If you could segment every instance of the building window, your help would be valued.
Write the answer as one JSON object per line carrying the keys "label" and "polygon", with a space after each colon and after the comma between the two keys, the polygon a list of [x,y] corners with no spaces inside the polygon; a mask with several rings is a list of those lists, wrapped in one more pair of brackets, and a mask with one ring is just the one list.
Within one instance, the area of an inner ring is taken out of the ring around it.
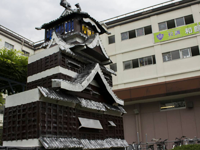
{"label": "building window", "polygon": [[132,67],[132,60],[128,61],[123,62],[124,68],[124,70],[131,69]]}
{"label": "building window", "polygon": [[199,51],[199,47],[197,46],[193,46],[195,47],[180,49],[181,50],[177,50],[161,54],[163,55],[163,62],[165,62],[178,59],[182,59],[190,57],[199,55],[200,54]]}
{"label": "building window", "polygon": [[182,26],[185,25],[185,22],[183,17],[175,19],[176,23],[177,28],[178,26]]}
{"label": "building window", "polygon": [[29,52],[22,50],[24,56],[29,56],[31,54]]}
{"label": "building window", "polygon": [[148,26],[134,30],[129,31],[121,33],[121,38],[122,42],[124,40],[130,39],[144,35],[147,35],[152,33],[152,29],[151,26]]}
{"label": "building window", "polygon": [[173,28],[189,24],[194,23],[193,17],[192,15],[188,15],[188,16],[178,18],[163,22],[158,24],[159,26],[159,31],[160,31]]}
{"label": "building window", "polygon": [[14,49],[14,45],[10,44],[6,42],[5,43],[5,48],[10,49],[8,50],[13,49]]}
{"label": "building window", "polygon": [[159,31],[166,30],[167,28],[167,22],[162,22],[164,23],[159,23]]}
{"label": "building window", "polygon": [[125,33],[121,33],[121,39],[122,41],[128,39],[129,39],[129,32],[123,32]]}
{"label": "building window", "polygon": [[154,55],[152,56],[151,56],[140,58],[127,61],[123,62],[124,68],[124,70],[135,68],[136,68],[148,65],[156,64],[155,57],[155,55]]}
{"label": "building window", "polygon": [[194,56],[200,55],[199,51],[199,47],[197,46],[193,46],[195,47],[191,47],[191,51],[193,57]]}
{"label": "building window", "polygon": [[172,100],[168,101],[160,102],[160,110],[170,110],[175,109],[186,108],[186,104],[184,100],[185,99],[181,99],[179,100]]}
{"label": "building window", "polygon": [[117,64],[115,63],[110,65],[110,69],[111,69],[116,72],[117,72]]}
{"label": "building window", "polygon": [[115,35],[111,35],[113,36],[109,36],[108,39],[109,44],[115,43]]}
{"label": "building window", "polygon": [[134,59],[133,61],[132,59],[133,68],[138,68],[139,66],[139,64],[138,59]]}
{"label": "building window", "polygon": [[180,59],[180,54],[179,50],[175,50],[177,51],[172,51],[171,54],[172,56],[172,60],[179,59]]}
{"label": "building window", "polygon": [[139,36],[141,36],[145,34],[144,32],[144,28],[139,28],[141,29],[136,29],[136,34],[137,38]]}
{"label": "building window", "polygon": [[185,48],[187,49],[183,49],[179,52],[181,52],[182,58],[186,58],[191,57],[191,52],[190,48]]}

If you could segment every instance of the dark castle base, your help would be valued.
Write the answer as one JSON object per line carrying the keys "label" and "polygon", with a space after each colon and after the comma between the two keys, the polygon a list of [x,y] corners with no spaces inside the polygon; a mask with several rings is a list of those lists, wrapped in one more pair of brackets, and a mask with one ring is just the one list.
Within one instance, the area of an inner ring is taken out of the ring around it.
{"label": "dark castle base", "polygon": [[[41,136],[48,135],[61,136],[65,136],[72,137],[80,139],[91,139],[89,140],[98,139],[115,138],[124,139],[123,130],[123,121],[122,117],[113,116],[109,115],[95,113],[76,109],[77,108],[72,108],[55,104],[44,102],[38,102],[40,101],[26,104],[13,107],[9,107],[5,109],[4,118],[3,137],[3,141],[7,141],[18,140],[39,138]],[[83,129],[85,128],[78,129],[80,126],[78,119],[80,117],[100,120],[104,129],[103,131],[95,129]],[[116,127],[109,126],[109,121],[115,121]]]}

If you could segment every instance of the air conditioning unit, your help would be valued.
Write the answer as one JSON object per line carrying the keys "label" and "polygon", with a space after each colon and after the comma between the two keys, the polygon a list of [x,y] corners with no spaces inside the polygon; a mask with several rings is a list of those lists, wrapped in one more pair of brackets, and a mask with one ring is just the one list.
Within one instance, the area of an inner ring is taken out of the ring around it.
{"label": "air conditioning unit", "polygon": [[193,102],[194,101],[187,101],[186,103],[186,107],[190,109],[192,109],[194,107]]}

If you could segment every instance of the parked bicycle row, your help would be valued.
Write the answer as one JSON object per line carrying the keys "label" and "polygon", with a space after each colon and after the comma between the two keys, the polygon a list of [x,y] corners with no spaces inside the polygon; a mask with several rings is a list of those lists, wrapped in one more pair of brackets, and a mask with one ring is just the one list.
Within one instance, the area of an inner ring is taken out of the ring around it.
{"label": "parked bicycle row", "polygon": [[160,137],[160,139],[156,139],[154,138],[150,141],[152,142],[142,143],[141,142],[137,143],[133,142],[132,144],[129,144],[128,150],[163,150],[174,149],[175,147],[179,147],[183,145],[189,145],[196,144],[200,144],[200,138],[195,137],[193,138],[188,138],[184,136],[183,136],[179,138],[175,138],[175,140],[173,141],[169,141],[166,139],[162,140]]}

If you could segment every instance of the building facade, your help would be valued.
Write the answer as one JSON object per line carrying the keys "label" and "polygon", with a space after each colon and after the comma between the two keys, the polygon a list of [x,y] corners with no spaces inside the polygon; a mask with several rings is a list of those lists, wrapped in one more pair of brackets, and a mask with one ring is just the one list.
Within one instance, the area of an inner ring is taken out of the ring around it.
{"label": "building facade", "polygon": [[117,76],[113,76],[113,89],[118,96],[125,101],[125,108],[127,113],[124,117],[124,121],[125,137],[129,144],[133,142],[142,141],[142,142],[151,141],[152,138],[159,138],[173,140],[177,137],[185,136],[189,138],[200,137],[200,120],[198,116],[200,112],[200,65],[199,67],[200,59],[199,51],[200,39],[199,29],[200,15],[200,2],[197,0],[177,0],[161,4],[103,21],[107,26],[108,30],[111,34],[109,36],[105,35],[101,37],[108,54],[113,62],[110,67],[117,72]]}
{"label": "building facade", "polygon": [[30,56],[36,53],[36,50],[38,53],[41,49],[42,50],[44,49],[40,47],[41,43],[43,43],[43,41],[34,42],[11,30],[1,25],[0,26],[0,48],[4,48],[11,49],[21,50],[24,56]]}

